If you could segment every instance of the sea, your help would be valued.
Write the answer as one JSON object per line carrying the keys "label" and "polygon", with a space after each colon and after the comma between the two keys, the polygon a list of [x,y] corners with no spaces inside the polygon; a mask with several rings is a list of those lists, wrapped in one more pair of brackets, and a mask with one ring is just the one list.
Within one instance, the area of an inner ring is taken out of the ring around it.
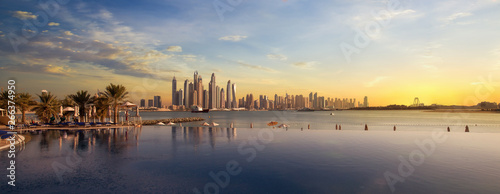
{"label": "sea", "polygon": [[[464,113],[388,110],[378,111],[345,110],[304,112],[290,111],[217,111],[206,113],[174,112],[141,112],[142,120],[189,117],[203,117],[205,121],[178,124],[173,126],[150,126],[72,131],[59,130],[26,132],[32,140],[23,145],[16,145],[14,158],[9,158],[9,150],[0,150],[0,166],[6,170],[0,170],[0,190],[4,193],[498,193],[500,189],[500,113]],[[15,186],[10,185],[8,175],[15,172]],[[200,126],[203,122],[220,124],[208,127]],[[273,121],[278,123],[272,126],[267,125]],[[289,127],[277,127],[283,123]],[[470,132],[465,132],[466,126]]]}

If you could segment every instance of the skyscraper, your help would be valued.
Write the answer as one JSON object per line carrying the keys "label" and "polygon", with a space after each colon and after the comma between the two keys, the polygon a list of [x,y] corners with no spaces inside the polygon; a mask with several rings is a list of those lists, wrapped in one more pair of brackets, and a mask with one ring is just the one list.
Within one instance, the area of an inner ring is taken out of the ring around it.
{"label": "skyscraper", "polygon": [[177,91],[177,82],[175,77],[174,75],[172,82],[172,105],[178,105],[176,93]]}
{"label": "skyscraper", "polygon": [[184,83],[184,106],[188,107],[189,105],[189,82],[187,78]]}
{"label": "skyscraper", "polygon": [[149,99],[148,102],[148,108],[150,108],[154,106],[154,102],[153,99]]}
{"label": "skyscraper", "polygon": [[215,92],[216,100],[216,108],[221,108],[220,88],[219,86],[216,86],[216,94]]}
{"label": "skyscraper", "polygon": [[226,104],[225,106],[225,99],[224,95],[225,96],[224,90],[225,89],[221,88],[220,95],[220,103],[221,107],[219,108],[225,108]]}
{"label": "skyscraper", "polygon": [[146,107],[146,104],[145,99],[141,99],[140,102],[140,107]]}
{"label": "skyscraper", "polygon": [[161,97],[159,96],[154,96],[154,107],[158,108],[162,108],[162,106]]}
{"label": "skyscraper", "polygon": [[234,82],[232,85],[232,107],[234,108],[238,108],[238,106],[236,96],[236,85]]}
{"label": "skyscraper", "polygon": [[228,80],[227,85],[227,91],[226,89],[227,95],[226,104],[226,108],[230,109],[232,108],[231,106],[232,102],[231,97],[232,97],[231,92],[232,91],[231,84],[230,80]]}
{"label": "skyscraper", "polygon": [[197,94],[198,94],[197,98],[197,102],[194,104],[201,106],[203,106],[203,89],[204,91],[202,79],[201,75],[199,75],[198,82]]}
{"label": "skyscraper", "polygon": [[364,98],[363,106],[366,107],[370,106],[368,104],[368,99],[366,95]]}
{"label": "skyscraper", "polygon": [[177,97],[179,104],[177,105],[184,105],[184,93],[183,89],[181,89],[176,93],[178,93],[178,97]]}
{"label": "skyscraper", "polygon": [[209,86],[209,108],[214,109],[212,108],[217,108],[216,103],[217,105],[217,101],[216,82],[216,78],[214,73],[212,73],[211,80]]}

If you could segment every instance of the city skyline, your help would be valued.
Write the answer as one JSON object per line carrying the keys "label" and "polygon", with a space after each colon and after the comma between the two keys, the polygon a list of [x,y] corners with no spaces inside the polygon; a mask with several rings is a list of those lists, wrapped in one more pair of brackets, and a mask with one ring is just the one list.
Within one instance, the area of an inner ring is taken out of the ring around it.
{"label": "city skyline", "polygon": [[[226,101],[229,96],[233,103],[250,93],[269,96],[289,94],[308,95],[312,90],[326,96],[342,98],[356,98],[358,102],[365,96],[369,96],[370,106],[384,106],[392,104],[412,105],[415,96],[426,104],[461,105],[474,105],[483,101],[499,102],[498,80],[494,77],[500,72],[500,40],[494,38],[500,29],[499,1],[412,1],[398,0],[367,2],[339,1],[262,1],[242,2],[228,5],[232,10],[222,10],[211,1],[151,1],[138,3],[130,1],[85,2],[76,0],[57,5],[57,10],[46,10],[39,2],[7,0],[0,10],[0,83],[15,77],[18,91],[36,94],[45,89],[61,98],[80,89],[94,91],[111,83],[119,83],[128,87],[133,102],[160,95],[164,104],[171,104],[174,97],[171,92],[172,79],[175,75],[183,98],[187,92],[182,84],[197,69],[208,84],[212,74],[216,72],[218,80],[229,80],[237,86],[236,96],[221,81],[216,85],[204,84],[206,88],[196,91],[196,101],[224,91]],[[209,104],[220,103],[220,99],[213,99]]]}

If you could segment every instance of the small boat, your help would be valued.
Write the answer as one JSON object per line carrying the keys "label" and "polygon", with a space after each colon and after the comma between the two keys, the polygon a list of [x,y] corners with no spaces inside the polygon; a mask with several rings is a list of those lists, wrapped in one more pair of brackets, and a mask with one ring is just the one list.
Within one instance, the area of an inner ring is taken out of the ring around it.
{"label": "small boat", "polygon": [[277,127],[279,128],[288,128],[289,126],[285,124],[282,124]]}
{"label": "small boat", "polygon": [[171,126],[176,124],[172,122],[170,122],[166,125]]}
{"label": "small boat", "polygon": [[278,124],[278,122],[272,121],[267,124],[269,126],[273,126]]}
{"label": "small boat", "polygon": [[219,126],[219,124],[214,122],[213,123],[212,121],[211,126]]}
{"label": "small boat", "polygon": [[198,106],[193,106],[191,112],[194,113],[208,113],[209,111],[209,109],[204,109]]}
{"label": "small boat", "polygon": [[313,109],[305,108],[301,108],[303,109],[301,109],[297,110],[302,112],[303,111],[315,111]]}
{"label": "small boat", "polygon": [[166,125],[162,122],[158,122],[160,123],[157,123],[157,125]]}
{"label": "small boat", "polygon": [[335,113],[331,113],[329,114],[333,116],[334,114]]}
{"label": "small boat", "polygon": [[205,126],[209,126],[211,125],[206,122],[204,122],[204,123],[200,125]]}

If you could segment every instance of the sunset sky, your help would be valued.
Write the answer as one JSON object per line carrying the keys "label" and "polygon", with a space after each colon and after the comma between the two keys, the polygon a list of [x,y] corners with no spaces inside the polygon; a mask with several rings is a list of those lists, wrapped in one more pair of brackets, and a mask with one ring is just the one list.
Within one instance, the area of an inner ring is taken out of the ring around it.
{"label": "sunset sky", "polygon": [[82,89],[94,92],[111,83],[123,84],[131,91],[130,99],[137,103],[140,98],[152,99],[154,95],[161,95],[164,104],[171,104],[171,78],[176,75],[179,88],[186,78],[192,81],[195,69],[199,72],[207,89],[211,73],[216,73],[218,86],[225,87],[228,80],[237,85],[237,97],[241,98],[248,93],[269,95],[300,94],[306,95],[317,91],[319,96],[361,99],[367,95],[371,106],[384,106],[390,104],[410,105],[417,96],[424,104],[462,104],[471,105],[481,101],[500,102],[500,2],[496,0],[459,0],[425,1],[408,0],[374,1],[351,0],[335,1],[275,0],[231,1],[221,0],[195,1],[191,0],[101,1],[57,0],[58,4],[44,5],[36,1],[3,0],[0,9],[0,87],[6,88],[8,79],[15,78],[18,91],[38,94],[44,89],[56,94],[60,98]]}

